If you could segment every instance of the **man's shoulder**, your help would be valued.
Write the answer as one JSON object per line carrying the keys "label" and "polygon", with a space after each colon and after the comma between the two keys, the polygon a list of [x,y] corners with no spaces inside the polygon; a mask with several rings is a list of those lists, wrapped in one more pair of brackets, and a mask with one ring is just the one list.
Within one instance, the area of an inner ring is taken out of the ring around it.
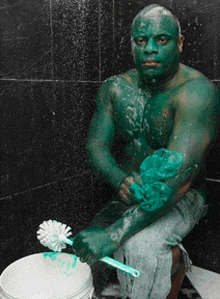
{"label": "man's shoulder", "polygon": [[122,73],[119,73],[121,74],[111,76],[105,80],[103,84],[111,85],[112,84],[126,81],[126,82],[130,83],[134,83],[133,82],[136,78],[136,73],[135,69],[132,69],[126,72]]}
{"label": "man's shoulder", "polygon": [[183,90],[190,93],[197,93],[205,96],[209,95],[209,97],[214,96],[218,96],[219,92],[217,86],[209,79],[203,74],[200,72],[188,66],[181,64],[180,69],[180,81],[179,88]]}
{"label": "man's shoulder", "polygon": [[203,77],[204,75],[202,73],[195,69],[187,65],[180,63],[180,71],[183,76],[187,78],[192,78]]}
{"label": "man's shoulder", "polygon": [[183,83],[179,84],[176,90],[175,104],[177,108],[183,109],[183,111],[203,111],[204,114],[209,112],[207,107],[219,110],[219,91],[216,85],[203,74],[187,66],[183,66],[182,72],[185,79]]}
{"label": "man's shoulder", "polygon": [[129,85],[134,87],[136,83],[136,74],[134,69],[127,71],[127,72],[112,76],[106,79],[103,83],[101,87],[101,89],[103,89],[111,93],[115,94],[115,92],[117,93],[122,89],[123,89],[125,85]]}
{"label": "man's shoulder", "polygon": [[116,90],[119,83],[120,77],[116,75],[117,76],[112,76],[108,78],[104,81],[99,89],[98,96],[98,97],[100,96],[104,98],[107,97],[107,98],[111,97]]}

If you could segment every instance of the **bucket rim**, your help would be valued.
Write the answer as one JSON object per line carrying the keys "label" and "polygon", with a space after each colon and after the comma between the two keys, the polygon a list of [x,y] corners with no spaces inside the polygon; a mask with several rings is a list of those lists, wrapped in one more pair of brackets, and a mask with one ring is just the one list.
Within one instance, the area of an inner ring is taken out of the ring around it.
{"label": "bucket rim", "polygon": [[[40,255],[48,253],[56,253],[52,251],[44,251],[46,252],[35,253],[22,257],[16,260],[10,264],[4,269],[0,275],[0,287],[1,285],[1,280],[4,273],[9,267],[18,263],[22,260],[27,259],[32,256]],[[74,254],[63,252],[57,252],[57,253],[66,255],[70,255],[74,256]]]}
{"label": "bucket rim", "polygon": [[20,258],[16,260],[10,264],[4,269],[0,275],[0,277],[1,277],[5,270],[12,265],[13,265],[21,261],[21,260],[29,258],[31,256],[40,255],[44,254],[49,253],[49,254],[56,253],[64,255],[69,255],[74,256],[74,254],[65,252],[60,252],[50,251],[46,251],[44,252],[40,252],[27,255]]}
{"label": "bucket rim", "polygon": [[[5,296],[9,299],[20,299],[15,297],[14,297],[8,294],[1,286],[0,284],[0,290],[4,296]],[[1,294],[0,293],[0,295],[1,295]],[[0,298],[1,298],[1,297],[0,296]]]}
{"label": "bucket rim", "polygon": [[[33,256],[42,255],[46,253],[52,253],[54,252],[46,251],[47,252],[34,253],[23,257],[13,262],[6,267],[2,272],[0,276],[0,290],[4,296],[8,297],[8,299],[21,299],[17,297],[14,297],[6,292],[2,285],[2,279],[4,274],[9,267],[18,263],[22,260],[28,259],[29,257]],[[74,293],[70,295],[63,297],[63,299],[72,299],[73,296],[76,296],[85,291],[87,288],[89,292],[93,287],[93,282],[91,270],[90,266],[88,265],[89,272],[89,276],[84,285],[84,286]],[[69,255],[74,256],[74,254],[63,252],[57,252],[60,254],[65,255]]]}

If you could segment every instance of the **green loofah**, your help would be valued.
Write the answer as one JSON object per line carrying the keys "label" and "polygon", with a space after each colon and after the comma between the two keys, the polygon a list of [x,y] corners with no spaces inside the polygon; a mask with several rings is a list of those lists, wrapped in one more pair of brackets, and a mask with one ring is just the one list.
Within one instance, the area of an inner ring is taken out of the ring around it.
{"label": "green loofah", "polygon": [[178,169],[182,166],[184,158],[183,154],[178,152],[164,149],[160,149],[151,156],[147,157],[143,162],[140,167],[140,173],[142,182],[141,185],[134,183],[129,187],[134,196],[136,200],[140,205],[141,208],[147,211],[153,211],[161,207],[165,201],[169,199],[171,193],[171,189],[164,181],[177,175]]}

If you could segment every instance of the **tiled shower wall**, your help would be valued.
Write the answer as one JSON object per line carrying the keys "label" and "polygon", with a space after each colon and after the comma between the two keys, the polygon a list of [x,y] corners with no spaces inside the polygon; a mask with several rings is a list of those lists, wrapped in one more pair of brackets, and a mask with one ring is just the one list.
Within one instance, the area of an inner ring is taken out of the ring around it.
{"label": "tiled shower wall", "polygon": [[[88,134],[89,123],[95,108],[95,99],[98,88],[107,77],[124,72],[133,67],[130,43],[130,23],[140,9],[155,1],[97,0],[0,0],[1,81],[1,124],[0,128],[1,146],[1,184],[0,211],[1,218],[0,229],[1,244],[0,249],[0,260],[4,260],[0,267],[0,271],[11,262],[25,255],[44,250],[36,241],[35,232],[42,220],[57,219],[72,226],[74,233],[88,225],[96,211],[106,200],[105,196],[107,188],[89,168],[86,161],[85,145]],[[172,10],[179,18],[182,25],[182,31],[186,38],[182,61],[204,73],[216,84],[220,86],[219,48],[220,44],[219,28],[220,24],[220,4],[218,0],[162,0],[156,2]],[[210,199],[215,203],[202,225],[208,236],[216,236],[219,229],[218,214],[218,200],[220,193],[220,162],[219,153],[220,143],[217,139],[207,158],[207,182],[211,191]],[[204,250],[198,263],[202,263],[209,247],[206,243],[210,243],[208,237],[201,243]],[[220,257],[217,253],[215,259],[208,268],[220,272],[215,266]]]}

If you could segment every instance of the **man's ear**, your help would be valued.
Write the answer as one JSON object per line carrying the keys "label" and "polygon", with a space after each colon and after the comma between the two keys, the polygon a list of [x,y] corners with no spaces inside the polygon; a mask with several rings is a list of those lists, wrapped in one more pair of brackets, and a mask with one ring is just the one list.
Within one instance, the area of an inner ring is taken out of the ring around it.
{"label": "man's ear", "polygon": [[185,38],[183,35],[179,35],[178,43],[178,47],[180,54],[183,50],[183,45]]}

